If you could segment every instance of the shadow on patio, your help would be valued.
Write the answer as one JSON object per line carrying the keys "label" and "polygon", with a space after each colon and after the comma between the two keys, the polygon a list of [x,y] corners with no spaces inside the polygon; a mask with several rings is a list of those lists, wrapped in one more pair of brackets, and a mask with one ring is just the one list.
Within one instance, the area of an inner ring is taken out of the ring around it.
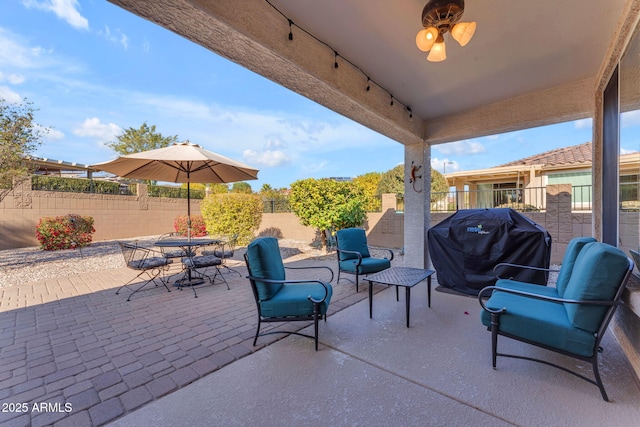
{"label": "shadow on patio", "polygon": [[[238,261],[243,251],[239,251],[233,264],[242,275],[226,273],[231,291],[219,279],[215,285],[198,286],[198,299],[190,289],[166,291],[164,287],[147,286],[127,302],[128,291],[115,295],[116,288],[135,276],[135,272],[125,268],[105,270],[48,279],[0,288],[0,400],[1,404],[26,403],[18,408],[12,407],[0,412],[0,425],[102,425],[188,384],[285,336],[280,334],[261,337],[256,347],[251,346],[257,320],[255,304],[244,265]],[[336,289],[329,315],[367,297],[366,292],[355,293],[355,286],[343,279]],[[299,330],[305,326],[304,321],[286,324],[265,324],[262,329]],[[300,266],[334,261],[295,261],[298,257],[291,257],[291,265]],[[50,405],[42,411],[34,410],[33,403]]]}
{"label": "shadow on patio", "polygon": [[[367,285],[356,295],[354,285],[345,280],[334,286],[335,292],[327,322],[320,325],[320,351],[314,352],[312,340],[295,336],[271,335],[259,338],[257,348],[251,346],[257,316],[248,280],[229,274],[230,291],[223,285],[200,286],[196,300],[190,290],[167,292],[161,287],[139,293],[127,304],[125,295],[113,295],[117,287],[132,276],[129,270],[121,268],[0,289],[3,303],[15,297],[27,307],[0,312],[1,349],[0,388],[3,402],[29,402],[28,413],[0,412],[0,423],[11,425],[102,425],[113,421],[118,426],[165,425],[476,425],[640,425],[640,392],[627,362],[609,333],[603,342],[602,375],[612,403],[603,402],[596,387],[557,370],[530,362],[500,358],[497,371],[491,368],[490,335],[479,322],[480,308],[475,298],[433,292],[431,309],[427,308],[425,283],[418,285],[412,293],[411,327],[406,329],[403,295],[397,303],[394,290],[377,285],[372,319],[368,319]],[[542,350],[504,339],[500,345],[520,354],[540,354]],[[61,411],[33,412],[31,404],[42,402],[61,405]],[[295,265],[325,264],[335,268],[333,257],[319,260],[295,261]],[[39,294],[60,299],[44,303],[32,297]],[[572,365],[577,362],[549,353],[555,361]],[[72,410],[64,413],[64,403],[71,404]],[[282,326],[299,329],[299,322]]]}

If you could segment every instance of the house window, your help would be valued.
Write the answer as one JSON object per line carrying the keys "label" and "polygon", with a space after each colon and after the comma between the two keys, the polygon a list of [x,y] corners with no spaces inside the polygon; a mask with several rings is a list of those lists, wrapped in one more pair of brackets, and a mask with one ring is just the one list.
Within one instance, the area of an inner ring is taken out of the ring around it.
{"label": "house window", "polygon": [[493,184],[493,202],[495,207],[506,205],[508,206],[524,202],[523,201],[522,188],[522,182],[517,189],[517,185],[514,181],[509,183],[499,183]]}
{"label": "house window", "polygon": [[626,175],[620,177],[620,198],[621,208],[624,210],[636,210],[640,207],[639,198],[640,176],[636,174],[637,175]]}

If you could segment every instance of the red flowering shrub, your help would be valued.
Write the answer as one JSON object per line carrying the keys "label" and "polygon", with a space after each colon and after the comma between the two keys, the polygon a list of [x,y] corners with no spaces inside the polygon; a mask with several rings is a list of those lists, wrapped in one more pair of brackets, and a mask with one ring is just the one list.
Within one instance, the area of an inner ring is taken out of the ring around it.
{"label": "red flowering shrub", "polygon": [[92,235],[95,231],[93,226],[94,222],[93,218],[88,216],[86,218],[76,214],[69,214],[64,216],[50,217],[44,217],[40,219],[36,229],[36,236],[43,250],[55,250],[68,249],[87,246],[92,240]]}
{"label": "red flowering shrub", "polygon": [[[197,216],[191,215],[191,237],[202,237],[207,235],[206,225],[202,216]],[[183,236],[187,236],[188,225],[187,227],[188,215],[182,215],[175,218],[174,223],[174,227],[175,231],[179,233]]]}

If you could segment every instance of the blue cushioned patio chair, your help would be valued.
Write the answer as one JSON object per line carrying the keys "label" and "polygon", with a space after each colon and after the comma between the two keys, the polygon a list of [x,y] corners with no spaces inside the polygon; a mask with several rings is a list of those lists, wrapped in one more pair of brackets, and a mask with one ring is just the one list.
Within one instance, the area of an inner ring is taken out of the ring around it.
{"label": "blue cushioned patio chair", "polygon": [[[173,260],[164,257],[162,253],[134,244],[118,242],[122,252],[126,266],[131,269],[140,273],[128,282],[121,286],[116,292],[118,295],[122,289],[129,286],[132,282],[145,274],[148,279],[131,292],[127,299],[128,302],[133,295],[160,276],[161,273],[166,270]],[[170,291],[165,282],[164,278],[161,277],[160,280],[169,293]]]}
{"label": "blue cushioned patio chair", "polygon": [[[492,347],[492,362],[495,370],[497,356],[516,358],[539,362],[561,369],[599,387],[603,400],[609,401],[598,371],[598,355],[602,350],[600,343],[617,306],[622,304],[621,297],[634,266],[633,261],[617,248],[600,242],[585,243],[577,255],[564,283],[560,282],[565,276],[559,276],[558,288],[524,284],[506,279],[499,279],[494,286],[487,287],[480,291],[478,298],[482,308],[481,321],[491,331]],[[497,352],[497,340],[499,335],[507,337],[591,363],[595,380],[556,364],[531,357],[501,353]],[[482,298],[490,293],[490,298],[485,302]]]}
{"label": "blue cushioned patio chair", "polygon": [[[262,237],[255,240],[248,245],[244,258],[249,272],[248,278],[251,284],[258,311],[258,323],[253,344],[255,346],[259,336],[276,333],[291,333],[311,338],[315,340],[315,349],[318,350],[318,321],[322,318],[326,319],[327,310],[332,296],[332,287],[330,283],[333,279],[333,271],[328,267],[319,266],[315,267],[285,267],[282,260],[277,239],[270,237]],[[272,331],[259,334],[262,322],[310,321],[314,320],[314,336],[304,334],[296,332],[280,331]],[[285,269],[327,269],[331,276],[329,282],[305,279],[301,280],[287,280],[285,276]]]}
{"label": "blue cushioned patio chair", "polygon": [[[567,247],[559,270],[507,263],[500,263],[494,267],[494,272],[498,280],[495,285],[502,287],[519,290],[546,293],[552,296],[563,293],[570,277],[577,257],[580,252],[586,244],[597,241],[592,237],[578,237],[571,240]],[[555,287],[556,289],[550,288],[546,290],[540,284],[532,284],[515,280],[519,272],[527,270],[533,270],[547,273],[552,272],[558,272]],[[510,277],[502,277],[506,275]]]}
{"label": "blue cushioned patio chair", "polygon": [[337,231],[336,236],[336,247],[339,269],[337,283],[338,283],[342,272],[356,275],[356,292],[358,292],[359,276],[378,272],[389,268],[391,260],[393,260],[394,254],[391,249],[383,248],[378,249],[389,252],[389,258],[375,258],[370,255],[365,230],[358,228],[348,228]]}

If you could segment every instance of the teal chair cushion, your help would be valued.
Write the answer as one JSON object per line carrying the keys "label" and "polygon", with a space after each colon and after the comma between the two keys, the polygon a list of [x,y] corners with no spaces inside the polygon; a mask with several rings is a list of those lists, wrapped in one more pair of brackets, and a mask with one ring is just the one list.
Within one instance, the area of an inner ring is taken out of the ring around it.
{"label": "teal chair cushion", "polygon": [[[252,274],[254,277],[273,280],[285,280],[285,271],[278,244],[277,239],[270,237],[262,237],[255,240],[248,245],[247,250],[247,255]],[[255,280],[259,300],[269,300],[281,290],[283,284],[267,283]]]}
{"label": "teal chair cushion", "polygon": [[[348,228],[337,231],[337,240],[338,248],[342,250],[353,251],[359,252],[363,258],[370,257],[370,255],[367,244],[366,234],[363,229],[355,228]],[[340,252],[339,257],[340,261],[351,259],[357,259],[357,255]]]}
{"label": "teal chair cushion", "polygon": [[[321,299],[325,296],[325,291],[322,285],[317,283],[304,283],[300,284],[284,284],[276,295],[270,299],[260,302],[262,316],[267,317],[304,316],[309,316],[313,315],[313,304],[308,300],[307,296],[311,296],[317,299]],[[332,294],[332,286],[327,283],[328,293],[326,300],[319,305],[319,310],[322,315],[326,314]]]}
{"label": "teal chair cushion", "polygon": [[572,273],[575,262],[579,253],[587,243],[595,242],[596,239],[589,237],[579,237],[571,240],[565,252],[558,277],[556,281],[556,287],[558,290],[558,295],[562,297]]}
{"label": "teal chair cushion", "polygon": [[495,284],[496,287],[509,289],[526,292],[546,296],[558,298],[560,297],[556,288],[523,282],[516,281],[508,279],[498,279]]}
{"label": "teal chair cushion", "polygon": [[[506,312],[499,317],[499,330],[508,334],[586,357],[592,357],[595,344],[595,334],[574,327],[568,319],[567,312],[563,304],[529,298],[495,290],[492,296],[486,303],[487,307],[494,309],[506,308]],[[489,328],[491,320],[489,312],[482,310],[481,315],[482,323]],[[542,291],[545,287],[533,284]]]}
{"label": "teal chair cushion", "polygon": [[390,267],[390,263],[389,259],[383,258],[375,258],[370,257],[366,258],[363,258],[361,263],[356,269],[356,260],[351,259],[349,260],[340,261],[339,264],[340,270],[354,273],[362,274],[366,274],[378,272],[386,269]]}
{"label": "teal chair cushion", "polygon": [[[579,254],[574,265],[572,273],[564,293],[564,298],[578,300],[613,300],[620,285],[629,267],[629,263],[625,254],[619,249],[604,243],[593,242],[585,245]],[[564,303],[569,320],[575,327],[591,332],[596,332],[608,307],[604,306],[592,306]]]}

